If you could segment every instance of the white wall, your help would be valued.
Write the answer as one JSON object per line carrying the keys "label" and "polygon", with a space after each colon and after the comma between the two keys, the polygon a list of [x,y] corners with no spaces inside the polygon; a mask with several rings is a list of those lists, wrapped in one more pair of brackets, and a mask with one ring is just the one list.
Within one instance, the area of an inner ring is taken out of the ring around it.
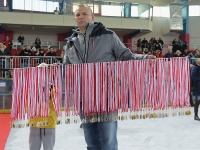
{"label": "white wall", "polygon": [[200,25],[199,27],[200,23],[200,16],[193,16],[195,17],[190,17],[189,20],[189,25],[190,41],[190,48],[199,48],[200,50]]}
{"label": "white wall", "polygon": [[13,41],[16,42],[17,42],[17,39],[20,34],[21,33],[23,33],[22,34],[25,38],[26,41],[32,41],[34,44],[36,37],[40,37],[41,42],[53,41],[57,41],[57,35],[53,34],[50,34],[49,32],[49,34],[31,33],[32,34],[28,33],[19,32],[14,32],[14,34]]}

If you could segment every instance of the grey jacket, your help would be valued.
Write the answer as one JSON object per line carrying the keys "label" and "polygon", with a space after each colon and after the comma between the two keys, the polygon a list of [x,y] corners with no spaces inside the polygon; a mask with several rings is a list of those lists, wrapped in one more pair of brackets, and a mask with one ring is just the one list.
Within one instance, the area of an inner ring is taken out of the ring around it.
{"label": "grey jacket", "polygon": [[[146,55],[134,54],[127,48],[125,46],[120,40],[116,34],[116,33],[110,30],[105,28],[101,23],[93,23],[89,24],[85,35],[80,32],[78,31],[80,30],[75,30],[71,37],[67,38],[67,43],[64,57],[63,62],[65,64],[74,64],[89,63],[102,62],[117,61],[117,60],[121,61],[126,60],[140,59],[144,59],[148,56]],[[83,116],[81,117],[83,122],[109,121],[117,120],[118,118],[117,113],[110,113],[106,114],[87,116]]]}
{"label": "grey jacket", "polygon": [[[86,31],[86,34],[84,35],[77,30],[75,30],[71,37],[67,38],[67,48],[65,52],[64,59],[64,64],[74,64],[87,63],[102,62],[117,61],[117,60],[121,61],[126,60],[141,59],[145,59],[148,55],[134,54],[127,48],[125,46],[120,40],[116,33],[110,30],[105,28],[102,23],[90,23]],[[78,40],[81,36],[83,40]]]}

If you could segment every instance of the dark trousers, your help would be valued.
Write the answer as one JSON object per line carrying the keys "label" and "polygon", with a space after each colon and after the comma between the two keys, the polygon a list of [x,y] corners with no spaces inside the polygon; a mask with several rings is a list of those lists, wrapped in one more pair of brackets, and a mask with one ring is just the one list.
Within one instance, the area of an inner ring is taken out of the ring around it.
{"label": "dark trousers", "polygon": [[200,102],[199,100],[196,100],[194,106],[194,112],[195,116],[198,116],[198,110]]}

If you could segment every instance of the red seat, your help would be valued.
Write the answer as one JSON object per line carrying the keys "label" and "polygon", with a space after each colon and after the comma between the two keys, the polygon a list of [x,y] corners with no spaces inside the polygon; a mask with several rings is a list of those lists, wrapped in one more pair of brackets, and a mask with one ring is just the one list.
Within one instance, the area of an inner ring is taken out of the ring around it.
{"label": "red seat", "polygon": [[16,49],[12,49],[11,52],[11,53],[12,56],[16,56],[17,54],[17,50]]}
{"label": "red seat", "polygon": [[56,50],[56,55],[59,56],[61,55],[61,50],[57,49],[59,50]]}

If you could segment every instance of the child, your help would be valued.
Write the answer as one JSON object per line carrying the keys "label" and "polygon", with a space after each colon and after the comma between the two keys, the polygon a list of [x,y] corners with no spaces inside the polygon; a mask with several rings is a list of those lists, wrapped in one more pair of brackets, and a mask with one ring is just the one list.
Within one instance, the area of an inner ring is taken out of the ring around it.
{"label": "child", "polygon": [[[43,145],[44,150],[53,150],[55,143],[55,129],[57,117],[53,104],[53,100],[52,100],[54,92],[54,90],[52,86],[51,88],[51,93],[49,105],[50,110],[49,113],[48,117],[44,118],[37,117],[29,120],[30,129],[29,142],[29,146],[30,150],[40,150],[42,143]],[[38,66],[39,67],[44,67],[48,65],[48,64],[43,63]]]}

